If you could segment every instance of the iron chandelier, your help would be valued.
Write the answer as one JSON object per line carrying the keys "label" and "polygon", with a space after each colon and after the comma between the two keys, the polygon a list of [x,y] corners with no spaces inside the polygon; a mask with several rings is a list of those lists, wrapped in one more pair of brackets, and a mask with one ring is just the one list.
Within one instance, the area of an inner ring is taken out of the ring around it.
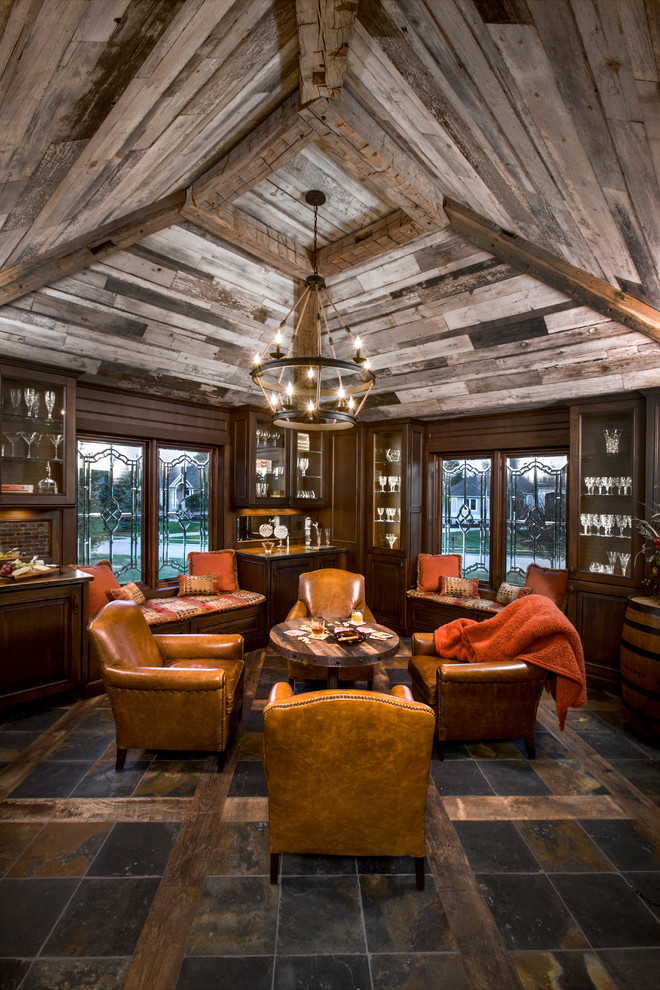
{"label": "iron chandelier", "polygon": [[[306,194],[306,202],[314,207],[313,273],[306,277],[302,293],[262,352],[255,356],[251,378],[260,389],[269,407],[272,421],[275,426],[296,430],[323,431],[337,431],[351,428],[375,382],[375,376],[361,348],[360,338],[355,336],[339,314],[327,291],[324,278],[319,274],[317,264],[317,228],[318,208],[327,201],[323,192],[312,190]],[[349,359],[338,358],[328,319],[328,311],[338,322],[336,332],[345,332],[352,342],[354,353]],[[293,322],[291,339],[285,351],[283,332],[290,318]]]}

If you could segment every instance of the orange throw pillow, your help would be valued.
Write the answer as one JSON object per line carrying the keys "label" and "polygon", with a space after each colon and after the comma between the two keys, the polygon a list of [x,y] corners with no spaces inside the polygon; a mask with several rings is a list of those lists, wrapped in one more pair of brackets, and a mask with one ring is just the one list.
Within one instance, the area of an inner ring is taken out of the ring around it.
{"label": "orange throw pillow", "polygon": [[110,591],[121,587],[113,572],[109,561],[104,561],[97,564],[87,566],[75,565],[78,570],[93,575],[93,579],[89,584],[89,612],[90,618],[96,615],[99,610],[111,600]]}
{"label": "orange throw pillow", "polygon": [[528,566],[526,574],[525,586],[530,588],[531,593],[544,596],[550,599],[561,609],[565,609],[568,593],[568,570],[545,568],[533,563]]}
{"label": "orange throw pillow", "polygon": [[144,604],[146,599],[144,594],[135,582],[131,581],[118,589],[110,589],[109,595],[112,600],[119,600],[132,601],[139,605]]}
{"label": "orange throw pillow", "polygon": [[220,551],[193,551],[188,554],[189,567],[188,571],[190,575],[202,575],[213,574],[214,580],[213,594],[233,593],[239,590],[235,550],[228,549]]}
{"label": "orange throw pillow", "polygon": [[440,587],[442,577],[461,578],[462,558],[460,554],[435,555],[427,554],[419,554],[417,580],[418,590],[422,592],[437,592]]}

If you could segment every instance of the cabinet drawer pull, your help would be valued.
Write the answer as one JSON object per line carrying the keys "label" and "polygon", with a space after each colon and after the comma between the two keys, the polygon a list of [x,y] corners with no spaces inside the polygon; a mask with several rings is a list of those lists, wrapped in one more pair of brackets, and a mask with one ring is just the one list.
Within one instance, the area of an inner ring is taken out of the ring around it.
{"label": "cabinet drawer pull", "polygon": [[74,615],[77,615],[79,611],[79,597],[77,593],[72,596],[72,610]]}

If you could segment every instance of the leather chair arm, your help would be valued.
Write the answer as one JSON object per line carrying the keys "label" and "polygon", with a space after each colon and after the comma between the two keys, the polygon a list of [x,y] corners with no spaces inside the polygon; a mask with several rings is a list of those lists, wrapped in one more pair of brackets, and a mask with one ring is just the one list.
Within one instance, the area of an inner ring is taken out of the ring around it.
{"label": "leather chair arm", "polygon": [[431,656],[438,656],[435,646],[434,637],[434,633],[413,633],[412,640],[412,654]]}
{"label": "leather chair arm", "polygon": [[415,700],[410,689],[407,685],[397,684],[391,688],[390,693],[391,696],[407,701],[412,702]]}
{"label": "leather chair arm", "polygon": [[223,669],[199,669],[155,667],[144,667],[124,668],[123,667],[105,667],[104,677],[107,688],[116,688],[145,691],[197,691],[218,690],[222,687],[226,674]]}
{"label": "leather chair arm", "polygon": [[278,682],[273,685],[270,694],[266,708],[275,702],[284,701],[294,696],[294,690],[288,682]]}
{"label": "leather chair arm", "polygon": [[182,660],[186,659],[205,660],[243,660],[243,636],[235,634],[192,634],[188,635],[176,634],[156,634],[154,638],[165,664],[169,660]]}
{"label": "leather chair arm", "polygon": [[286,621],[297,619],[309,618],[309,613],[305,602],[298,600],[290,610],[286,617]]}
{"label": "leather chair arm", "polygon": [[444,662],[439,665],[437,671],[438,681],[486,683],[496,682],[500,683],[541,680],[545,678],[545,670],[522,660],[494,660],[477,663],[464,663],[453,661]]}

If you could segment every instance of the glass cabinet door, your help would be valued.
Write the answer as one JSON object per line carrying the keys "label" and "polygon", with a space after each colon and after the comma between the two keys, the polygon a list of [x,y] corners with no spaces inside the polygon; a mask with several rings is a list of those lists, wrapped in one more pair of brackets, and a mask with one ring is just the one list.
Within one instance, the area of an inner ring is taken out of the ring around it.
{"label": "glass cabinet door", "polygon": [[2,376],[0,399],[2,434],[0,481],[3,503],[16,498],[23,502],[26,496],[38,498],[42,501],[64,497],[67,475],[65,470],[67,385],[17,374]]}
{"label": "glass cabinet door", "polygon": [[286,454],[285,431],[281,428],[274,426],[269,419],[258,418],[256,429],[256,500],[283,498],[287,498]]}
{"label": "glass cabinet door", "polygon": [[373,442],[373,500],[372,543],[373,547],[400,550],[402,539],[402,514],[403,508],[402,485],[402,430],[375,432]]}
{"label": "glass cabinet door", "polygon": [[631,578],[635,564],[633,519],[636,502],[635,481],[636,472],[634,456],[635,436],[634,409],[608,410],[582,411],[580,421],[578,571]]}
{"label": "glass cabinet door", "polygon": [[320,502],[323,498],[323,435],[319,432],[300,432],[296,431],[293,435],[294,447],[294,490],[293,495],[296,501],[309,501]]}

